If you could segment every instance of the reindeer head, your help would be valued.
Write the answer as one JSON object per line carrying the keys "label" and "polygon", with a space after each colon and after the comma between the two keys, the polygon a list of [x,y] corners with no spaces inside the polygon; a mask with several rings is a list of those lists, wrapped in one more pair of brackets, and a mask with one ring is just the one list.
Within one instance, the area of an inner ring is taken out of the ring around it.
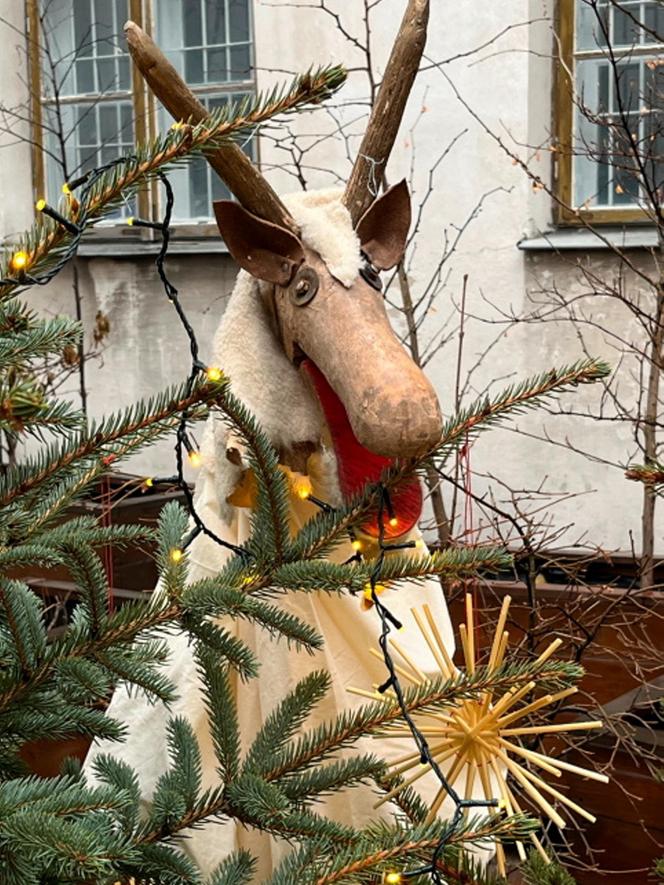
{"label": "reindeer head", "polygon": [[[440,437],[442,423],[437,397],[426,377],[402,346],[389,323],[381,290],[380,272],[394,268],[403,257],[411,219],[410,198],[404,181],[375,199],[370,187],[371,180],[381,182],[424,47],[430,0],[409,0],[360,151],[342,199],[358,239],[356,274],[339,279],[315,249],[303,239],[292,216],[265,179],[236,144],[222,147],[208,158],[239,202],[223,201],[214,204],[218,225],[233,257],[249,273],[269,287],[278,332],[288,358],[310,377],[318,393],[331,389],[342,407],[358,444],[378,456],[408,457],[433,447]],[[202,120],[206,112],[156,46],[135,24],[125,25],[130,52],[152,90],[176,119]]]}
{"label": "reindeer head", "polygon": [[233,257],[250,274],[273,287],[273,304],[278,329],[286,355],[316,382],[319,371],[341,401],[358,442],[372,452],[387,456],[409,456],[433,447],[440,436],[441,419],[436,396],[428,380],[402,347],[391,328],[383,300],[380,272],[394,267],[402,258],[410,224],[410,199],[404,181],[374,201],[355,227],[359,245],[355,278],[337,279],[318,253],[287,228],[262,220],[231,200],[214,204],[218,225]]}

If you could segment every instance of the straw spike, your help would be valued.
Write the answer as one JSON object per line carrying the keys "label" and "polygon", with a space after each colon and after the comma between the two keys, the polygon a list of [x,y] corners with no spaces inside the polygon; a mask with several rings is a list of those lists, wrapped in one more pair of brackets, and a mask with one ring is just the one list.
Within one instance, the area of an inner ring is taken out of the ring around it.
{"label": "straw spike", "polygon": [[395,650],[411,669],[419,681],[422,682],[427,680],[426,674],[421,670],[403,648],[393,638],[391,641],[391,645]]}
{"label": "straw spike", "polygon": [[476,660],[475,653],[475,627],[474,618],[473,597],[471,593],[467,593],[465,601],[466,603],[466,624],[467,634],[468,656],[468,672],[472,675],[475,671]]}
{"label": "straw spike", "polygon": [[423,607],[424,613],[432,633],[442,655],[445,660],[449,675],[454,675],[456,672],[456,668],[446,648],[438,629],[429,606],[426,603]]}
{"label": "straw spike", "polygon": [[412,607],[411,611],[419,628],[421,633],[434,657],[439,668],[442,674],[449,678],[452,674],[443,655],[441,654],[440,649],[427,629],[420,611]]}

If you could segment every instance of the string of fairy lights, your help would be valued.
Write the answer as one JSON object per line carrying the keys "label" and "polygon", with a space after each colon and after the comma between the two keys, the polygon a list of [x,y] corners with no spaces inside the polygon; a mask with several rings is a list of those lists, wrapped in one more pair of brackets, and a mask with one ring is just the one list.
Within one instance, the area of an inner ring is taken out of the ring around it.
{"label": "string of fairy lights", "polygon": [[[438,864],[450,838],[457,830],[467,810],[504,807],[498,799],[484,800],[463,798],[449,782],[432,753],[426,737],[418,727],[410,713],[389,646],[389,638],[393,630],[400,630],[403,626],[379,597],[382,590],[380,578],[385,558],[389,553],[423,546],[421,541],[387,542],[385,538],[385,522],[392,527],[397,526],[397,519],[388,489],[382,482],[377,485],[378,499],[378,553],[374,561],[367,588],[368,596],[376,610],[381,624],[379,643],[389,677],[377,688],[381,694],[393,691],[405,720],[411,732],[423,765],[429,765],[455,806],[454,814],[441,836],[428,863],[411,870],[387,872],[383,877],[386,885],[394,885],[428,875],[435,885],[447,885]],[[189,340],[192,361],[189,383],[193,384],[198,373],[204,366],[200,361],[198,344],[195,332],[181,304],[177,290],[166,275],[165,265],[170,239],[170,223],[174,201],[172,188],[166,176],[161,172],[159,177],[164,187],[166,196],[164,216],[160,223],[132,221],[152,228],[162,237],[162,245],[156,260],[157,269],[167,297],[174,307]],[[188,452],[190,462],[196,465],[200,458],[198,451],[192,446],[187,433],[187,416],[184,412],[177,433],[176,451],[177,483],[184,492],[186,505],[195,525],[180,547],[170,552],[176,562],[198,534],[204,533],[221,545],[246,558],[249,551],[223,540],[210,531],[195,510],[193,496],[183,473],[183,448]],[[324,512],[333,513],[334,507],[313,495],[310,485],[300,486],[299,494]],[[351,526],[348,531],[354,553],[348,562],[363,561],[362,544]]]}
{"label": "string of fairy lights", "polygon": [[[389,645],[392,630],[400,630],[402,625],[380,598],[383,589],[380,578],[386,556],[392,552],[422,546],[420,541],[387,542],[385,538],[385,522],[394,527],[397,522],[388,488],[380,482],[374,489],[378,494],[378,551],[374,561],[366,592],[378,615],[381,627],[379,642],[388,676],[378,690],[382,694],[393,692],[416,745],[422,765],[429,765],[455,806],[454,814],[444,829],[428,863],[409,870],[394,870],[384,873],[382,882],[391,885],[426,876],[436,885],[447,885],[441,869],[442,855],[469,809],[505,808],[498,799],[484,800],[462,798],[450,783],[432,753],[428,741],[410,714]],[[88,196],[97,181],[112,167],[131,158],[124,157],[110,162],[63,186],[63,192],[71,199],[76,199],[72,192],[80,187],[78,223],[74,224],[41,198],[36,205],[37,210],[64,227],[72,236],[62,249],[56,260],[38,277],[29,273],[30,254],[22,249],[14,253],[8,265],[18,276],[0,280],[0,285],[45,285],[75,256],[83,233],[91,220],[86,210]],[[187,393],[191,392],[201,374],[216,384],[224,378],[221,368],[201,362],[197,337],[182,305],[178,290],[168,278],[165,267],[171,236],[171,221],[174,204],[173,189],[166,174],[159,172],[158,176],[165,193],[164,215],[160,223],[130,217],[128,224],[153,230],[162,240],[155,264],[167,298],[172,305],[188,338],[191,356],[191,366],[186,385]],[[197,536],[204,534],[217,544],[247,561],[251,558],[249,550],[226,541],[210,529],[197,511],[191,488],[184,475],[185,459],[195,466],[200,466],[201,456],[189,433],[189,411],[184,409],[177,424],[175,449],[176,475],[164,478],[151,477],[142,481],[149,488],[157,484],[170,484],[180,487],[192,526],[180,546],[172,548],[169,555],[173,563],[181,561],[186,550]],[[362,544],[352,526],[348,531],[354,553],[348,562],[363,561]],[[313,495],[308,485],[299,494],[325,512],[334,513],[332,506]]]}
{"label": "string of fairy lights", "polygon": [[[16,275],[0,278],[0,287],[9,286],[29,287],[35,285],[43,286],[49,282],[74,258],[78,250],[82,236],[89,225],[99,219],[91,217],[92,200],[90,198],[98,181],[113,168],[133,161],[137,159],[133,154],[111,160],[62,185],[62,193],[76,211],[77,222],[66,217],[41,197],[34,205],[38,213],[51,219],[71,235],[55,252],[51,251],[48,263],[38,275],[30,272],[33,254],[28,244],[16,250],[11,256],[8,262],[8,269]],[[77,197],[74,192],[80,190]]]}

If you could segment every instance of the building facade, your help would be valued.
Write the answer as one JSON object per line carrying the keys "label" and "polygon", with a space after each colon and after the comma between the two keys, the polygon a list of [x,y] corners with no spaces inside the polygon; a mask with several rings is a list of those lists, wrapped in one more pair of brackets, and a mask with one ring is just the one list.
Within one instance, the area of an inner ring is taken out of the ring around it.
{"label": "building facade", "polygon": [[[390,181],[409,178],[418,224],[407,264],[409,286],[427,314],[418,330],[428,370],[448,414],[459,390],[467,402],[494,384],[500,387],[592,354],[617,366],[620,409],[644,398],[647,373],[639,316],[619,298],[600,293],[620,281],[636,304],[650,296],[638,270],[651,267],[658,230],[643,212],[632,178],[618,163],[596,162],[596,132],[585,130],[560,81],[571,76],[592,120],[618,114],[599,31],[586,19],[583,0],[503,0],[499,3],[433,1],[425,59],[387,172]],[[49,69],[26,36],[40,14],[35,0],[0,0],[4,51],[0,55],[0,103],[7,108],[25,107],[33,125],[20,120],[0,140],[0,236],[6,245],[33,221],[36,197],[56,199],[63,172],[54,157],[64,157],[70,176],[129,150],[135,139],[148,138],[170,124],[137,84],[122,46],[122,22],[130,16],[144,23],[209,108],[275,84],[313,65],[342,62],[350,71],[348,82],[330,106],[274,124],[246,145],[279,192],[340,185],[348,174],[366,119],[370,89],[382,71],[405,3],[399,0],[373,2],[367,31],[364,0],[330,0],[323,5],[293,0],[50,0],[48,26],[54,65]],[[643,459],[635,444],[634,421],[615,419],[616,401],[599,386],[589,386],[542,411],[518,416],[508,429],[491,431],[466,453],[476,495],[493,488],[496,502],[509,508],[514,497],[556,528],[556,544],[591,544],[628,552],[639,541],[642,488],[625,480],[623,465]],[[184,377],[190,364],[187,342],[154,271],[155,244],[126,220],[134,215],[159,217],[159,190],[151,189],[123,207],[84,241],[77,263],[84,323],[89,337],[100,311],[110,328],[101,356],[86,363],[90,415],[97,415],[130,403]],[[237,272],[212,224],[211,200],[225,193],[201,160],[174,173],[176,233],[168,268],[206,353]],[[657,94],[659,3],[604,3],[609,40],[631,50],[621,58],[633,89]],[[74,312],[71,270],[66,270],[46,288],[32,291],[36,310]],[[138,473],[172,473],[173,445],[167,441],[137,456],[127,467]],[[560,148],[568,131],[589,149],[564,158]],[[640,138],[650,138],[649,115],[630,108]],[[59,100],[68,142],[58,145],[55,105]],[[40,161],[35,146],[34,116],[42,123],[38,141],[52,156]],[[370,35],[372,78],[367,76],[366,34]],[[634,43],[635,19],[646,33]],[[403,329],[403,317],[391,307],[395,325]],[[397,280],[389,299],[399,302]],[[657,551],[664,552],[659,529]]]}

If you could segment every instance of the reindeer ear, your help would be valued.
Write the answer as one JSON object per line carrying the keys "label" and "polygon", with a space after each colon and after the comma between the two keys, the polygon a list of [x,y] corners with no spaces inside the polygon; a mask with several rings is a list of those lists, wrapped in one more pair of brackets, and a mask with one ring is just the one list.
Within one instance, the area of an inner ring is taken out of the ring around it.
{"label": "reindeer ear", "polygon": [[360,240],[362,250],[369,258],[374,266],[380,270],[387,270],[395,266],[403,257],[411,222],[411,203],[407,184],[405,180],[395,185],[374,201],[361,218],[357,225],[356,231]]}
{"label": "reindeer ear", "polygon": [[219,230],[232,256],[238,264],[256,278],[282,286],[288,285],[296,269],[304,259],[304,251],[300,240],[288,230],[258,217],[249,212],[239,204],[233,201],[215,201],[213,205]]}

